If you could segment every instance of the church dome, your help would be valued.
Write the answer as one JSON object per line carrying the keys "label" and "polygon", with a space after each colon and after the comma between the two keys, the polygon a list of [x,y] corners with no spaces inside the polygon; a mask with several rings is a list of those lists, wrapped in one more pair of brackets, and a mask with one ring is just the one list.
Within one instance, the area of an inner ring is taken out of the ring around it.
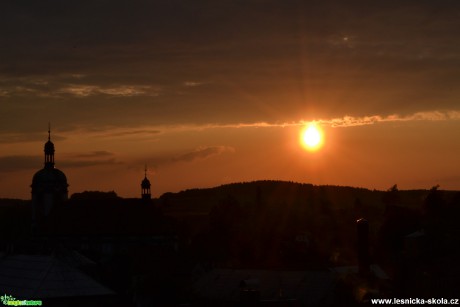
{"label": "church dome", "polygon": [[54,168],[45,168],[36,172],[32,180],[32,192],[46,191],[50,192],[67,191],[68,184],[67,183],[67,179],[64,173],[58,169]]}

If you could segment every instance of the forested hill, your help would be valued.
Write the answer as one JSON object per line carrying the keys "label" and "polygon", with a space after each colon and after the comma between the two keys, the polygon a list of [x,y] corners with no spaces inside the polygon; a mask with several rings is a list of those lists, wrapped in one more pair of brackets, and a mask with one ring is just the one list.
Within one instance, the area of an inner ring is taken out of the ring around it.
{"label": "forested hill", "polygon": [[159,200],[165,213],[176,217],[180,223],[187,225],[187,235],[193,238],[202,238],[204,246],[214,246],[220,242],[228,242],[218,250],[229,252],[234,251],[233,247],[238,246],[244,251],[251,250],[253,254],[252,263],[260,263],[263,258],[254,256],[260,254],[274,242],[289,242],[289,238],[305,235],[309,240],[311,248],[325,259],[334,258],[337,263],[348,264],[355,263],[356,219],[365,218],[369,221],[371,249],[376,250],[375,255],[392,255],[401,252],[405,236],[422,229],[441,229],[437,232],[455,236],[460,210],[460,193],[455,191],[443,191],[436,187],[426,190],[417,190],[399,191],[396,185],[385,191],[371,190],[360,188],[333,186],[317,186],[290,182],[274,181],[258,181],[246,183],[235,183],[207,189],[195,189],[161,195]]}
{"label": "forested hill", "polygon": [[[266,180],[242,183],[234,183],[206,189],[191,189],[175,193],[165,193],[160,198],[163,204],[173,210],[204,212],[209,212],[213,206],[230,197],[240,205],[244,207],[261,206],[268,208],[279,207],[299,207],[320,205],[338,208],[346,210],[358,207],[366,207],[374,211],[382,211],[385,204],[396,205],[418,210],[431,190],[398,190],[396,185],[386,191],[372,190],[362,188],[324,185],[316,186],[316,185],[282,181],[270,181]],[[440,191],[447,202],[451,201],[457,191]]]}

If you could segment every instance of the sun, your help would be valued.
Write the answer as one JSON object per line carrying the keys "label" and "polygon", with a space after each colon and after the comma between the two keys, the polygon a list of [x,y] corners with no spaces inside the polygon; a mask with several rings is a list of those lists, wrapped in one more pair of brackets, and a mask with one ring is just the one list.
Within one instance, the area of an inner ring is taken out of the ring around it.
{"label": "sun", "polygon": [[302,130],[300,136],[300,141],[303,147],[307,150],[312,151],[316,151],[321,148],[324,142],[324,134],[322,130],[318,125],[314,123],[311,123],[303,129]]}

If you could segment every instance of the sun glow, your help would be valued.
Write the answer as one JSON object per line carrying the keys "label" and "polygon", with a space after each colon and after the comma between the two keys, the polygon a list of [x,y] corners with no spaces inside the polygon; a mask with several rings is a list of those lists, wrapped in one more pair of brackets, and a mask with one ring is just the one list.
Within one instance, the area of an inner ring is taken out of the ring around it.
{"label": "sun glow", "polygon": [[321,148],[324,142],[324,135],[322,130],[319,126],[314,123],[310,123],[309,125],[304,128],[301,132],[300,137],[300,141],[303,147],[307,150],[311,151],[315,151]]}

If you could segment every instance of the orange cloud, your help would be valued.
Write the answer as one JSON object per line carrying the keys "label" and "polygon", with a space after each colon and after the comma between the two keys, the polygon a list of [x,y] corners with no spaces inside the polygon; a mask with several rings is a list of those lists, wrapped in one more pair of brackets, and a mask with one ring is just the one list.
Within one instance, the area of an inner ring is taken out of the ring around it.
{"label": "orange cloud", "polygon": [[109,86],[105,87],[92,85],[70,85],[57,90],[58,93],[68,94],[79,97],[87,97],[92,95],[101,94],[109,95],[114,96],[123,96],[123,97],[144,95],[149,96],[159,96],[159,88],[155,88],[150,86],[129,86],[125,85],[115,86]]}
{"label": "orange cloud", "polygon": [[226,124],[189,125],[172,126],[163,128],[165,130],[200,130],[224,128],[266,128],[281,127],[279,128],[290,127],[303,126],[313,121],[321,125],[333,127],[337,128],[369,125],[386,122],[397,122],[420,121],[437,121],[460,120],[460,111],[451,110],[449,111],[434,111],[418,112],[405,116],[396,114],[384,116],[383,115],[357,116],[345,116],[336,118],[326,119],[302,120],[298,121],[277,123],[261,122],[248,123]]}

